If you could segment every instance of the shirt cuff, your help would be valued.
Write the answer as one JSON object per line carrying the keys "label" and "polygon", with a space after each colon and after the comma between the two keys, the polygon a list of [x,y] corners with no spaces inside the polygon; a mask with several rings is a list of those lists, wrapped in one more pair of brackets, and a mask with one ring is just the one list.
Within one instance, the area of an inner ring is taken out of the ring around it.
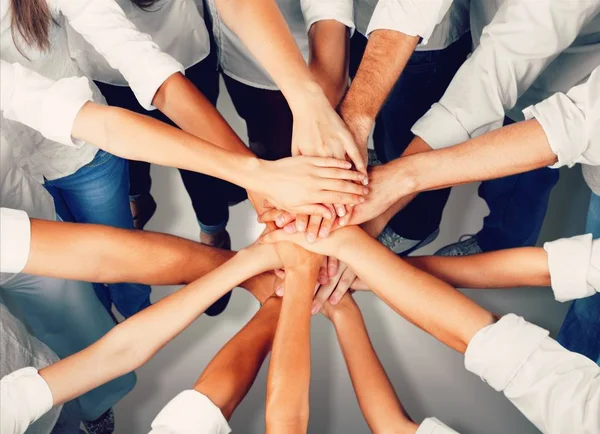
{"label": "shirt cuff", "polygon": [[230,428],[227,421],[222,414],[219,408],[206,396],[194,390],[189,390],[182,392],[170,401],[161,411],[154,420],[152,424],[152,429],[161,432],[165,431],[183,434],[189,434],[198,432],[198,427],[202,427],[202,432],[208,432],[216,434],[227,434],[231,432]]}
{"label": "shirt cuff", "polygon": [[66,145],[80,147],[85,143],[80,140],[74,140],[72,137],[72,131],[76,116],[84,105],[93,99],[93,94],[88,79],[84,77],[71,77],[56,81],[46,92],[42,101],[42,115],[40,121],[40,132],[47,138],[53,141]]}
{"label": "shirt cuff", "polygon": [[541,342],[548,336],[549,332],[524,320],[523,318],[513,314],[507,314],[496,323],[482,329],[474,336],[469,344],[465,353],[465,366],[467,370],[477,375],[497,391],[503,391],[509,384],[534,351],[538,348]]}
{"label": "shirt cuff", "polygon": [[1,432],[25,432],[30,425],[40,418],[53,407],[53,398],[49,387],[42,377],[38,373],[37,369],[32,367],[28,367],[16,371],[4,377],[0,381],[0,394],[1,408],[0,420]]}
{"label": "shirt cuff", "polygon": [[23,270],[29,257],[31,241],[31,229],[29,217],[25,211],[6,208],[0,208],[0,272],[13,273],[18,273]]}
{"label": "shirt cuff", "polygon": [[308,32],[314,23],[325,20],[334,20],[341,23],[350,29],[350,35],[352,36],[355,30],[353,6],[353,2],[345,0],[333,1],[318,0],[317,2],[302,2],[302,11],[305,21],[307,32]]}
{"label": "shirt cuff", "polygon": [[436,418],[427,418],[420,424],[415,434],[458,434],[457,431],[450,428],[442,422]]}
{"label": "shirt cuff", "polygon": [[596,293],[596,288],[600,288],[600,243],[594,242],[591,234],[574,237],[545,243],[544,248],[548,254],[548,261],[552,287],[557,301],[564,302],[590,296]]}
{"label": "shirt cuff", "polygon": [[413,126],[411,130],[415,135],[421,137],[432,149],[442,149],[462,143],[470,139],[470,136],[468,132],[453,114],[440,103],[435,103],[428,112],[417,121]]}
{"label": "shirt cuff", "polygon": [[530,106],[523,110],[526,121],[535,118],[541,125],[545,133],[552,151],[557,155],[558,162],[549,167],[555,168],[566,166],[571,167],[575,165],[578,161],[586,147],[586,127],[585,118],[577,106],[564,94],[558,93],[537,104]]}

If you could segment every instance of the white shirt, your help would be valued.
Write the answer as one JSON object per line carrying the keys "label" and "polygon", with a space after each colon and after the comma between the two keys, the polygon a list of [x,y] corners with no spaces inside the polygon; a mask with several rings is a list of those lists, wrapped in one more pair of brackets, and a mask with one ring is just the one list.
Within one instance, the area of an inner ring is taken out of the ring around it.
{"label": "white shirt", "polygon": [[[354,0],[361,5],[359,9],[355,4],[357,25],[357,29],[366,35],[377,30],[394,30],[412,36],[420,36],[422,40],[415,50],[420,51],[438,50],[446,48],[454,42],[469,30],[469,0]],[[367,30],[363,30],[363,24],[366,16],[371,17]],[[362,9],[371,10],[372,16]]]}
{"label": "white shirt", "polygon": [[[508,0],[492,2],[476,1],[471,3],[472,31],[475,43],[480,45],[459,70],[439,103],[435,104],[412,128],[412,132],[421,137],[434,149],[452,146],[501,126],[506,111],[514,107],[511,117],[521,119],[513,114],[558,92],[565,92],[587,78],[600,62],[600,3],[596,0],[561,1],[553,0]],[[480,30],[492,18],[491,23],[479,34]]]}
{"label": "white shirt", "polygon": [[525,119],[535,118],[541,125],[547,137],[552,150],[558,156],[558,161],[553,167],[572,166],[578,163],[594,166],[600,166],[600,66],[598,66],[592,74],[587,82],[576,86],[566,93],[558,93],[543,101],[524,110]]}
{"label": "white shirt", "polygon": [[458,432],[452,429],[436,418],[426,418],[419,426],[415,434],[458,434]]}
{"label": "white shirt", "polygon": [[25,266],[29,256],[31,240],[31,233],[29,217],[25,211],[1,207],[0,210],[0,272],[7,273],[18,273],[22,271]]}
{"label": "white shirt", "polygon": [[[15,31],[16,45],[11,32],[11,0],[0,0],[0,58],[10,63],[18,63],[50,79],[56,80],[67,77],[84,76],[83,72],[69,54],[66,26],[66,21],[100,52],[111,65],[119,70],[128,81],[139,100],[141,105],[148,109],[152,109],[151,102],[160,85],[173,73],[183,71],[182,65],[160,50],[148,35],[143,35],[126,18],[123,12],[113,0],[47,0],[53,17],[57,24],[50,24],[50,38],[51,48],[46,52],[40,52],[36,47],[29,47]],[[19,118],[16,122],[8,120],[2,116],[1,125],[6,137],[15,147],[19,146],[26,150],[18,164],[41,183],[44,177],[50,180],[70,175],[92,160],[98,149],[88,144],[77,148],[66,148],[51,140],[46,139],[34,129],[24,126]],[[93,85],[94,101],[101,102],[105,101],[97,88]]]}
{"label": "white shirt", "polygon": [[[309,60],[309,48],[308,31],[313,24],[322,20],[336,20],[353,30],[353,0],[275,0],[306,62]],[[213,18],[214,35],[219,51],[219,61],[223,72],[235,80],[253,87],[272,90],[278,90],[278,88],[266,71],[247,49],[243,43],[222,21],[217,11],[213,0],[209,0],[210,11]]]}
{"label": "white shirt", "polygon": [[[205,23],[194,0],[160,0],[146,10],[139,8],[130,0],[115,0],[123,10],[127,18],[143,33],[150,35],[155,43],[166,53],[173,57],[187,69],[203,60],[210,53],[210,39]],[[88,77],[101,82],[122,86],[128,86],[127,81],[119,71],[111,67],[105,58],[89,43],[78,33],[68,26],[68,34],[70,51]]]}

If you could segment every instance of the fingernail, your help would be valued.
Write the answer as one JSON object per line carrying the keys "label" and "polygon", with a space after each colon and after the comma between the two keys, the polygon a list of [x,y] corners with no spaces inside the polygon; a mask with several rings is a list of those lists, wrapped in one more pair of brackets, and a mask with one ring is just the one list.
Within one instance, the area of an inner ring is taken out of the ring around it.
{"label": "fingernail", "polygon": [[364,187],[363,189],[363,193],[366,194],[368,194],[370,190],[369,189],[369,188]]}
{"label": "fingernail", "polygon": [[350,169],[352,166],[353,165],[349,162],[345,162],[344,164],[344,168]]}
{"label": "fingernail", "polygon": [[297,223],[296,227],[297,231],[302,232],[303,232],[307,229],[306,228],[303,224]]}
{"label": "fingernail", "polygon": [[346,220],[344,219],[340,219],[338,224],[340,225],[338,226],[345,226],[346,224]]}
{"label": "fingernail", "polygon": [[362,184],[366,186],[367,185],[369,184],[369,181],[367,177],[366,177],[362,180]]}
{"label": "fingernail", "polygon": [[337,211],[338,215],[338,216],[343,217],[346,213],[346,211],[344,207],[339,207]]}
{"label": "fingernail", "polygon": [[311,309],[311,314],[314,315],[319,312],[317,311],[319,310],[317,306],[315,305],[313,305]]}
{"label": "fingernail", "polygon": [[325,228],[322,228],[319,233],[319,237],[322,238],[326,238],[329,234],[329,230]]}
{"label": "fingernail", "polygon": [[365,198],[364,197],[360,197],[359,200],[360,203],[364,203],[365,202]]}
{"label": "fingernail", "polygon": [[281,297],[282,295],[283,297],[283,287],[279,286],[276,290],[276,294]]}
{"label": "fingernail", "polygon": [[314,233],[308,233],[306,238],[309,243],[314,243],[316,241],[316,237]]}
{"label": "fingernail", "polygon": [[332,219],[332,215],[331,214],[327,212],[327,213],[324,214],[324,218],[327,219]]}
{"label": "fingernail", "polygon": [[329,300],[330,304],[335,305],[339,302],[338,298],[336,296],[332,296]]}
{"label": "fingernail", "polygon": [[282,227],[284,223],[284,218],[281,216],[276,219],[276,223],[278,227]]}

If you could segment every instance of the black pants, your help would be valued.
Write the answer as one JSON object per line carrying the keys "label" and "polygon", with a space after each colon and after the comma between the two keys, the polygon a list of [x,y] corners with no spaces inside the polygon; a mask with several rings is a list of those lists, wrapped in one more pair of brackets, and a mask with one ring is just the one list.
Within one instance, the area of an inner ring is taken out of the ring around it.
{"label": "black pants", "polygon": [[[189,195],[198,220],[206,233],[211,232],[210,228],[217,232],[226,225],[229,217],[228,202],[241,194],[239,188],[219,179],[195,172],[180,169],[181,178]],[[187,69],[186,76],[204,95],[215,106],[219,93],[219,80],[216,63],[216,57],[212,54],[201,62]],[[148,115],[156,119],[174,126],[173,122],[158,110],[149,112],[140,106],[133,92],[129,87],[115,86],[96,82],[109,105],[121,107],[141,114]],[[149,194],[151,186],[150,163],[135,161],[130,161],[130,196],[134,197]]]}
{"label": "black pants", "polygon": [[239,115],[243,118],[246,123],[250,149],[260,158],[273,161],[291,156],[291,146],[293,122],[293,116],[286,99],[280,91],[276,91],[257,88],[244,84],[223,74],[224,80],[229,94]]}
{"label": "black pants", "polygon": [[[377,118],[373,137],[376,152],[379,159],[384,163],[400,157],[414,138],[411,129],[415,122],[425,114],[433,104],[439,101],[456,73],[471,50],[471,35],[467,33],[446,49],[426,52],[414,52],[400,77],[391,91]],[[416,240],[425,239],[439,227],[445,205],[449,196],[450,188],[420,194],[402,210],[392,218],[389,224],[394,231],[405,238]],[[351,74],[356,72],[366,46],[366,37],[356,32],[351,41]]]}

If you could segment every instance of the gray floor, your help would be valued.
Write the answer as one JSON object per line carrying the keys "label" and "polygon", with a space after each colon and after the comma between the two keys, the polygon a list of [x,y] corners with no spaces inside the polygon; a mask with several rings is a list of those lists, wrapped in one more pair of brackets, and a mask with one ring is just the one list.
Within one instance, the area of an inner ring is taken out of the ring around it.
{"label": "gray floor", "polygon": [[[364,314],[375,347],[401,399],[411,416],[418,422],[428,416],[436,416],[463,434],[525,434],[538,432],[504,397],[464,370],[462,356],[445,347],[398,316],[371,294],[358,294],[357,299]],[[224,343],[238,331],[258,308],[257,302],[243,290],[236,290],[226,313],[216,319],[202,317],[138,371],[138,386],[116,408],[117,434],[146,434],[154,417],[173,396],[192,385],[199,374]],[[309,432],[321,434],[349,434],[369,432],[358,408],[347,372],[330,324],[323,317],[314,317],[312,332],[312,350],[311,417]],[[514,312],[556,333],[568,306],[554,301],[549,289],[517,289],[500,291],[465,291],[469,296],[487,308],[500,314]],[[170,233],[197,240],[199,231],[191,205],[176,170],[159,167],[153,167],[153,193],[158,203],[158,211],[148,226],[150,230]],[[546,241],[583,232],[588,193],[581,176],[580,168],[562,171],[562,178],[553,195],[540,241]],[[488,210],[484,202],[477,196],[475,184],[454,189],[445,213],[440,235],[436,242],[418,253],[427,254],[467,233],[477,233]],[[264,433],[265,365],[246,399],[235,413],[231,423],[234,432],[247,434]],[[245,203],[233,208],[229,228],[235,248],[241,248],[254,240],[261,230],[249,205]],[[218,106],[240,135],[245,138],[243,125],[226,94],[221,96]],[[155,288],[154,302],[177,288]]]}

